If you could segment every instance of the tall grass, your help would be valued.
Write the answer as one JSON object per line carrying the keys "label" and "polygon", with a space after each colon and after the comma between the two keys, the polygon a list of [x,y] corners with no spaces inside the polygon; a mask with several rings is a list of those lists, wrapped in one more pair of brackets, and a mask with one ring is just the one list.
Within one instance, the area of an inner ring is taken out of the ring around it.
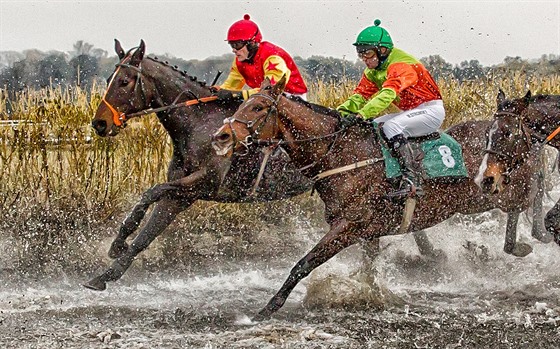
{"label": "tall grass", "polygon": [[[100,138],[93,133],[90,123],[100,102],[104,87],[96,86],[89,93],[77,87],[47,88],[39,91],[23,90],[14,99],[0,98],[0,207],[0,233],[9,237],[16,246],[9,257],[16,261],[14,267],[33,267],[50,265],[54,262],[81,263],[83,268],[92,266],[83,262],[83,250],[67,247],[100,242],[104,238],[115,234],[119,222],[113,218],[122,218],[142,192],[153,185],[164,181],[171,154],[171,145],[166,133],[154,115],[132,120],[127,128],[114,138]],[[499,87],[510,97],[523,96],[529,88],[534,93],[560,94],[560,75],[540,77],[513,73],[472,82],[439,81],[447,113],[445,127],[467,120],[490,118],[496,108],[495,101]],[[202,235],[212,231],[220,236],[220,241],[255,240],[255,236],[249,233],[252,229],[257,231],[271,222],[279,222],[297,214],[293,211],[318,204],[315,200],[301,197],[287,202],[256,205],[205,203],[198,203],[183,220],[181,231],[190,230]],[[344,79],[338,82],[317,81],[310,85],[309,100],[326,106],[335,107],[351,94],[357,82]],[[185,249],[196,250],[196,243],[176,232],[172,234],[172,247],[180,239]],[[18,124],[8,125],[7,120],[19,120]],[[216,224],[217,216],[228,218]],[[268,222],[259,222],[260,217],[268,217]],[[98,258],[96,252],[87,251],[93,255],[92,260]],[[213,220],[201,219],[212,214]],[[239,232],[232,239],[231,231]]]}

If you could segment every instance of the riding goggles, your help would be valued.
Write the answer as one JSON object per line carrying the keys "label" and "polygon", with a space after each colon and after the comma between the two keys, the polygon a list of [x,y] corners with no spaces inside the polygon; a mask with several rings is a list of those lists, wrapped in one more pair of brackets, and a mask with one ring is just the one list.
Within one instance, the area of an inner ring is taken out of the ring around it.
{"label": "riding goggles", "polygon": [[248,44],[248,42],[243,40],[239,41],[233,41],[229,42],[230,46],[235,50],[240,50]]}
{"label": "riding goggles", "polygon": [[369,50],[362,51],[358,51],[358,57],[361,59],[368,59],[372,58],[376,55],[376,51],[373,49],[367,49]]}

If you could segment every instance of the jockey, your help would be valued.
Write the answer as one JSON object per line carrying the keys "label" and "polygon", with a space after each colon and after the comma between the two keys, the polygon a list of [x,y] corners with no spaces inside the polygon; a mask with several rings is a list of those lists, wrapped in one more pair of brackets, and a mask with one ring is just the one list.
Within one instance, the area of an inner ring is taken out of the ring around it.
{"label": "jockey", "polygon": [[[262,41],[262,35],[256,23],[250,20],[250,16],[246,13],[243,19],[232,24],[228,31],[227,40],[235,56],[229,75],[222,85],[213,87],[220,100],[241,99],[241,97],[246,100],[250,95],[256,93],[265,78],[269,78],[273,84],[281,79],[286,74],[287,81],[285,93],[298,95],[305,99],[307,91],[307,87],[293,59],[284,49],[266,41]],[[246,84],[250,89],[242,90]]]}
{"label": "jockey", "polygon": [[[423,195],[421,184],[422,178],[420,162],[406,138],[427,135],[436,131],[442,124],[445,117],[445,112],[441,95],[438,86],[426,68],[413,56],[393,46],[393,42],[388,32],[380,26],[380,20],[376,19],[373,26],[368,27],[360,32],[355,43],[358,55],[367,66],[359,83],[350,97],[336,109],[342,114],[341,123],[347,127],[356,123],[360,119],[375,118],[374,122],[383,124],[382,129],[391,150],[401,165],[403,176],[400,189],[388,196],[395,197],[402,197],[412,194]],[[378,116],[392,104],[396,105],[401,111]]]}

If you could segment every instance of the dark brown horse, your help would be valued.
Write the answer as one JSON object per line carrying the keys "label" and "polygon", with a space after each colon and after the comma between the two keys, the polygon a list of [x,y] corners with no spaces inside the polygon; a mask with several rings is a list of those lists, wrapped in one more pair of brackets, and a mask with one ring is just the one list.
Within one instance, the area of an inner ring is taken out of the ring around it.
{"label": "dark brown horse", "polygon": [[[188,208],[197,200],[211,200],[219,202],[264,202],[292,197],[311,189],[311,182],[297,171],[283,152],[270,157],[261,180],[257,181],[263,158],[262,153],[253,151],[244,156],[228,159],[216,155],[211,146],[211,133],[223,124],[223,120],[237,110],[239,103],[203,102],[213,99],[210,89],[202,82],[157,59],[144,56],[145,46],[143,40],[137,49],[125,53],[119,41],[115,39],[115,48],[120,60],[108,82],[107,91],[91,124],[100,136],[116,136],[129,118],[155,112],[172,141],[173,151],[168,170],[167,182],[156,185],[146,191],[122,224],[109,252],[109,256],[116,259],[107,270],[83,285],[94,290],[105,290],[107,281],[117,281],[130,266],[134,258],[150,244],[175,218],[177,214]],[[440,259],[442,252],[434,248],[423,232],[416,232],[414,237],[421,255],[434,260]],[[140,230],[129,248],[126,239],[134,233],[152,204],[156,204],[147,222]]]}
{"label": "dark brown horse", "polygon": [[[485,192],[498,193],[504,190],[509,186],[515,186],[517,183],[511,179],[513,173],[517,171],[523,166],[531,165],[537,163],[540,158],[540,149],[547,144],[560,150],[560,95],[540,95],[532,96],[530,91],[523,97],[515,99],[506,99],[505,94],[500,89],[497,99],[497,108],[492,126],[489,131],[485,153],[476,182]],[[547,231],[553,234],[555,241],[560,245],[560,200],[547,214],[544,221]]]}
{"label": "dark brown horse", "polygon": [[[315,182],[315,189],[325,204],[325,216],[331,230],[294,266],[287,279],[279,290],[259,313],[257,319],[266,318],[281,308],[294,287],[313,270],[352,244],[398,233],[404,206],[389,200],[386,194],[392,190],[391,184],[385,179],[382,151],[378,139],[369,127],[354,126],[346,130],[340,129],[338,113],[326,108],[286,97],[283,93],[286,79],[282,79],[273,86],[268,80],[264,82],[259,93],[252,96],[238,110],[214,135],[214,146],[218,154],[229,155],[242,150],[247,143],[282,144],[298,166],[309,166],[308,175],[316,178],[327,171],[370,159],[373,164],[323,177]],[[434,226],[457,213],[469,214],[482,212],[497,208],[509,213],[508,226],[515,226],[520,213],[532,204],[533,167],[512,174],[512,179],[524,184],[514,190],[507,190],[496,195],[483,195],[472,179],[479,168],[481,155],[485,144],[483,135],[491,122],[467,122],[450,128],[447,132],[461,143],[470,179],[453,183],[434,180],[427,180],[424,186],[425,196],[418,201],[410,229],[416,231]]]}
{"label": "dark brown horse", "polygon": [[[155,112],[172,141],[173,151],[167,174],[167,182],[156,185],[146,191],[122,224],[118,233],[110,248],[109,255],[116,259],[107,270],[83,285],[94,290],[105,290],[107,281],[117,281],[130,266],[135,257],[149,245],[175,218],[177,214],[191,206],[197,200],[211,200],[221,202],[249,202],[278,200],[292,197],[310,190],[312,183],[291,165],[283,153],[271,156],[259,186],[255,186],[263,153],[251,152],[244,156],[227,159],[216,155],[211,146],[211,133],[223,124],[223,119],[234,114],[240,103],[203,102],[214,99],[210,88],[195,78],[165,63],[149,57],[144,57],[145,45],[143,40],[137,49],[124,52],[119,41],[115,39],[115,49],[120,60],[108,83],[108,88],[92,122],[92,126],[100,136],[116,136],[128,118]],[[135,232],[150,206],[156,204],[147,222],[142,228],[129,247],[125,240]]]}

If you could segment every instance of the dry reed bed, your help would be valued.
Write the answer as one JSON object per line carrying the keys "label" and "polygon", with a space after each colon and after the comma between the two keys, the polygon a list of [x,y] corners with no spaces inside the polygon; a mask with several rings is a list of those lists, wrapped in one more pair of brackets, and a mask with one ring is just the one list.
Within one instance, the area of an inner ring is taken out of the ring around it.
{"label": "dry reed bed", "polygon": [[[102,138],[95,135],[89,124],[101,99],[103,88],[96,86],[91,94],[77,87],[65,88],[49,88],[38,91],[23,91],[14,100],[0,99],[0,120],[25,120],[16,126],[0,125],[0,235],[8,236],[17,245],[10,256],[13,267],[33,267],[52,264],[53,260],[71,263],[84,258],[81,249],[68,250],[68,246],[94,242],[115,234],[120,220],[143,191],[154,184],[165,180],[166,168],[171,155],[170,143],[164,130],[153,115],[131,121],[129,126],[115,138]],[[271,224],[288,224],[304,212],[310,213],[309,206],[317,206],[317,201],[306,196],[283,202],[257,205],[235,204],[199,203],[181,218],[171,237],[176,248],[178,240],[184,239],[182,248],[196,250],[196,243],[187,237],[181,238],[181,231],[189,229],[192,234],[203,235],[211,232],[223,241],[230,241],[229,249],[236,244],[246,244],[249,239],[255,241],[259,238],[250,231],[258,232]],[[502,88],[508,97],[523,96],[529,88],[533,93],[560,94],[560,75],[541,77],[528,77],[518,72],[501,77],[462,83],[451,80],[439,81],[448,116],[444,127],[467,120],[489,118],[493,114],[498,88]],[[310,87],[309,100],[334,108],[352,92],[356,82],[343,79],[337,83],[313,82]],[[313,213],[307,218],[320,219],[320,213]],[[91,267],[86,262],[82,267]]]}

